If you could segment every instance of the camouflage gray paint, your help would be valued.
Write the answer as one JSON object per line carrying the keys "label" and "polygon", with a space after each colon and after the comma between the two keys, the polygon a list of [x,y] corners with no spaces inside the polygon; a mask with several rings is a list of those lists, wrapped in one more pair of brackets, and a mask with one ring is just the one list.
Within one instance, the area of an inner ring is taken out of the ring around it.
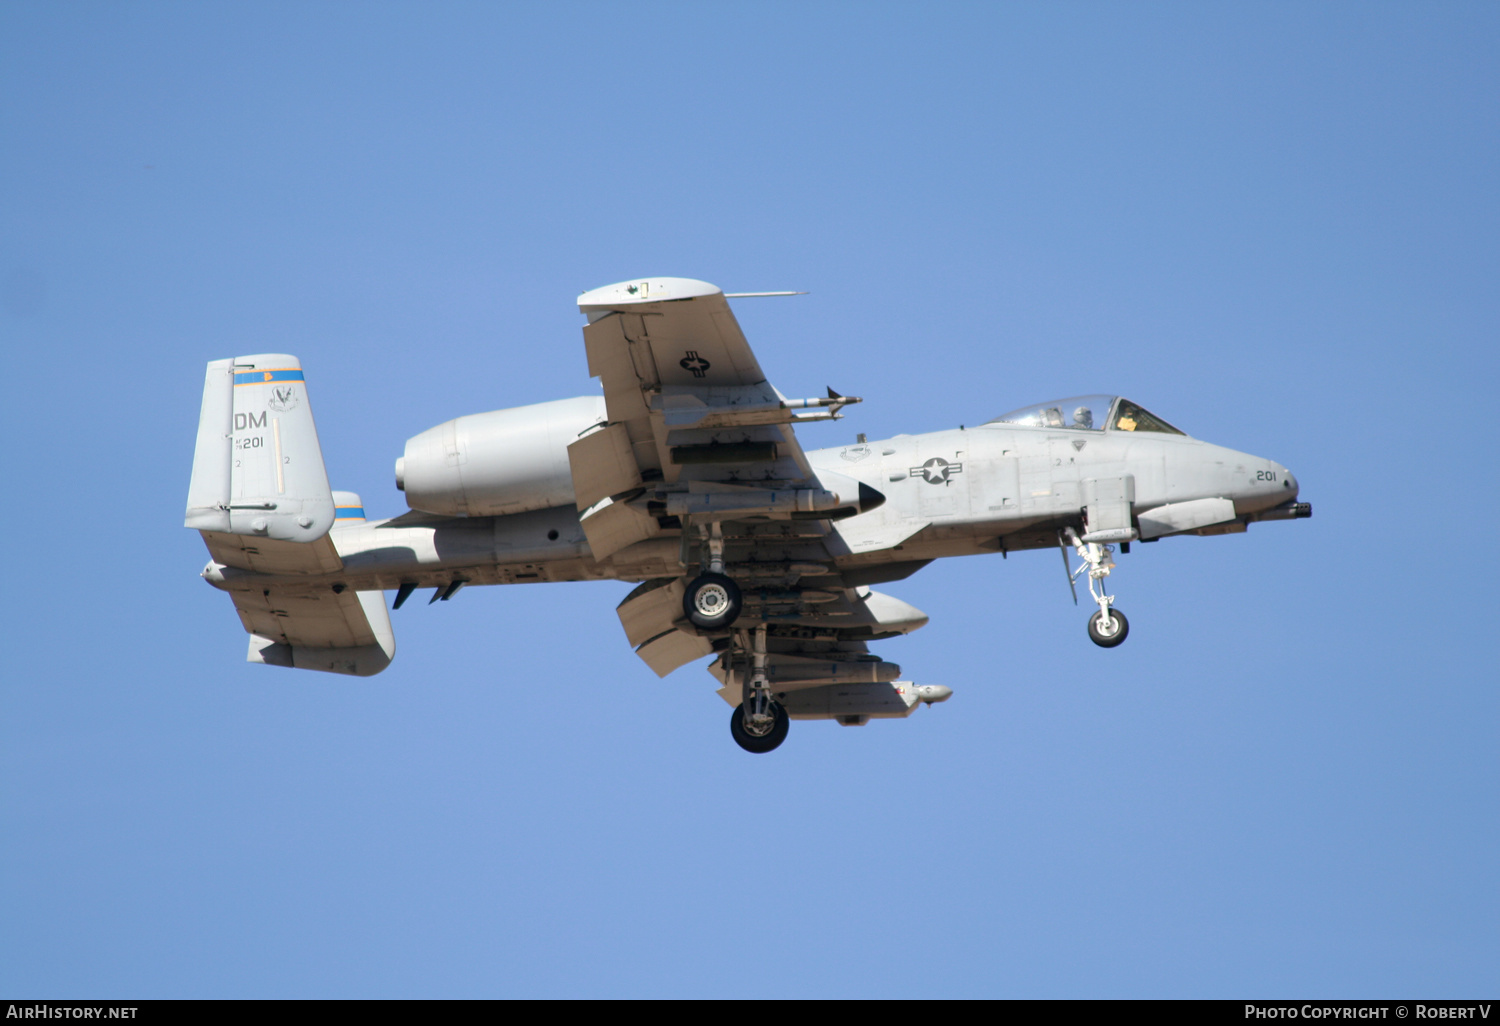
{"label": "camouflage gray paint", "polygon": [[1308,517],[1295,477],[1281,464],[1189,437],[1134,403],[1109,395],[1042,403],[976,426],[803,453],[791,429],[799,421],[836,418],[852,397],[787,400],[769,387],[718,289],[685,279],[647,279],[596,290],[582,297],[590,371],[603,378],[606,394],[460,418],[415,436],[396,468],[413,512],[388,520],[366,521],[358,495],[329,491],[298,361],[285,355],[243,357],[209,364],[186,524],[202,531],[213,558],[202,576],[232,596],[250,637],[251,661],[363,675],[381,671],[395,653],[389,617],[375,592],[395,589],[397,609],[418,589],[432,589],[431,601],[449,601],[464,586],[590,580],[641,582],[618,608],[629,642],[658,675],[710,654],[738,743],[752,751],[769,751],[785,736],[787,718],[832,718],[849,725],[910,714],[919,704],[947,699],[948,687],[897,680],[901,668],[868,653],[867,643],[923,627],[925,614],[869,586],[905,578],[937,558],[1054,547],[1076,552],[1098,609],[1089,636],[1107,648],[1122,642],[1129,627],[1103,591],[1114,545],[1180,534],[1236,534],[1255,521]]}

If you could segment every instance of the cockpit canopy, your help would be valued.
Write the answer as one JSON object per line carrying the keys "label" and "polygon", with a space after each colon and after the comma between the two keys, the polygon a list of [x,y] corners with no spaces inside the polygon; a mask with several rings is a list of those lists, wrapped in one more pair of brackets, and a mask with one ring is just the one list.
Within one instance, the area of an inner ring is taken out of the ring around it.
{"label": "cockpit canopy", "polygon": [[1122,396],[1086,395],[1042,403],[1012,411],[988,422],[1057,429],[1102,431],[1108,430],[1167,433],[1181,435],[1186,434]]}

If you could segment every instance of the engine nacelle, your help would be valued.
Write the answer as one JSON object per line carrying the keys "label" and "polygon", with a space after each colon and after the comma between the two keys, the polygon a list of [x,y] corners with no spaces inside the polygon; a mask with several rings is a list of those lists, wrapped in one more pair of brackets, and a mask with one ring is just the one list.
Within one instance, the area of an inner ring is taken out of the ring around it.
{"label": "engine nacelle", "polygon": [[575,498],[567,448],[585,429],[606,419],[603,397],[580,397],[456,418],[407,440],[404,455],[396,461],[396,481],[412,509],[449,516],[492,516],[574,504]]}

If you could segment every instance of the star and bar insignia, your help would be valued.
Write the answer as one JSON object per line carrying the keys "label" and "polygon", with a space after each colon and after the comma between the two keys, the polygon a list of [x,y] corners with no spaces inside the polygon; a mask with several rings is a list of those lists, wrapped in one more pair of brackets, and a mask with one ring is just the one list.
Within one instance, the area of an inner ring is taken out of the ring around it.
{"label": "star and bar insignia", "polygon": [[924,462],[921,466],[909,468],[909,473],[914,476],[920,474],[928,484],[949,484],[951,475],[963,473],[963,462],[950,462],[940,457],[934,457]]}

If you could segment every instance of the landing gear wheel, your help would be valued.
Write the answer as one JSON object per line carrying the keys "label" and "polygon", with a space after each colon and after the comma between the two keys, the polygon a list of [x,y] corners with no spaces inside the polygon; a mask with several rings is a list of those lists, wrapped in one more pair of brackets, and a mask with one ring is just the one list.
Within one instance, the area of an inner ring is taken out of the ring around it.
{"label": "landing gear wheel", "polygon": [[1096,612],[1088,621],[1088,631],[1090,639],[1097,645],[1107,648],[1118,646],[1126,639],[1129,629],[1128,621],[1119,610],[1110,609],[1110,621],[1106,624],[1103,612]]}
{"label": "landing gear wheel", "polygon": [[779,703],[771,701],[769,710],[774,717],[774,722],[763,735],[753,734],[745,722],[745,706],[742,704],[736,707],[731,716],[731,733],[737,744],[746,751],[759,754],[769,752],[778,747],[786,738],[789,728],[789,715]]}
{"label": "landing gear wheel", "polygon": [[697,627],[707,629],[721,628],[732,624],[740,614],[743,605],[741,592],[737,584],[730,578],[722,574],[702,573],[687,585],[683,600],[683,606],[686,617]]}

